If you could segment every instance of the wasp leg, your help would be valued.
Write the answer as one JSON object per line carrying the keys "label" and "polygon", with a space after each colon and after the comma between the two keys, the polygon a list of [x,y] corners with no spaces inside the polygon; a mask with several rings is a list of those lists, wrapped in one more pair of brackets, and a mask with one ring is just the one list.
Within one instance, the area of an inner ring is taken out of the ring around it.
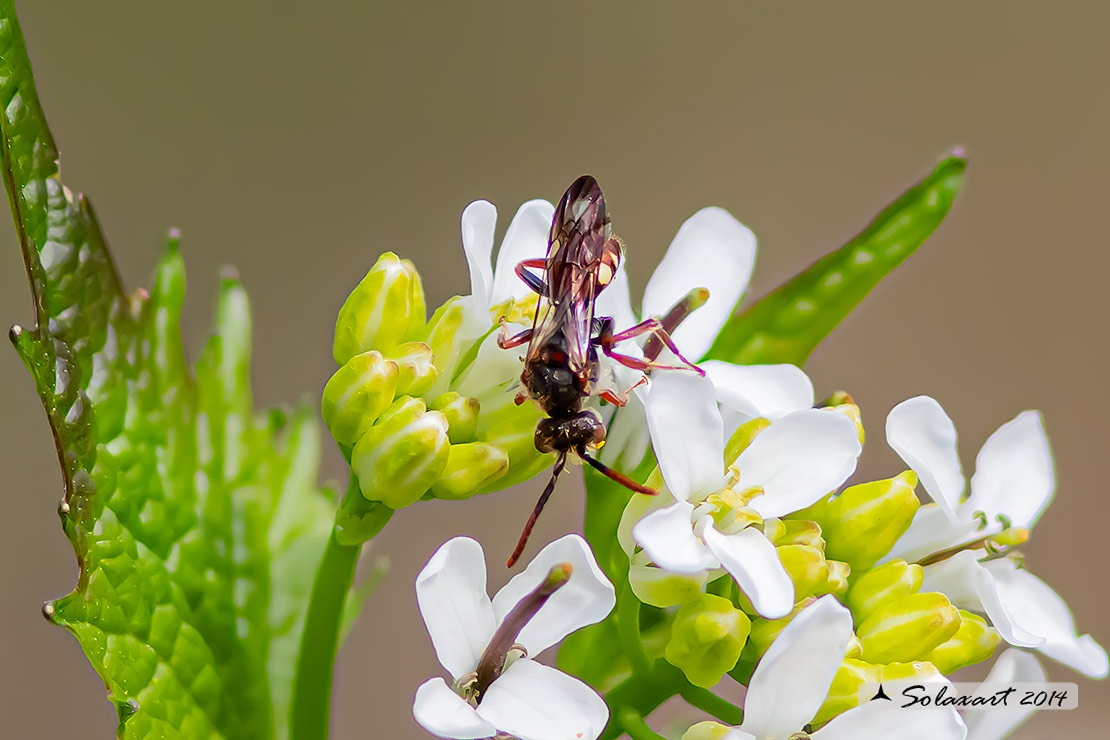
{"label": "wasp leg", "polygon": [[540,277],[530,272],[525,268],[545,268],[547,259],[541,258],[523,260],[515,266],[515,272],[520,279],[528,285],[531,289],[542,297],[549,297],[549,289],[547,283]]}
{"label": "wasp leg", "polygon": [[558,478],[566,463],[566,451],[560,451],[552,470],[552,475],[549,481],[538,500],[522,532],[515,548],[507,563],[507,567],[511,568],[517,561],[523,552],[538,518],[544,508],[554,489]]}
{"label": "wasp leg", "polygon": [[575,452],[592,467],[607,477],[616,482],[635,492],[648,495],[657,495],[659,491],[637,483],[627,476],[605,465],[585,452],[585,448],[580,448]]}
{"label": "wasp leg", "polygon": [[[609,326],[603,326],[602,331],[594,341],[607,356],[628,367],[646,372],[655,369],[680,370],[689,369],[703,376],[705,372],[682,355],[658,318],[650,318],[617,334],[610,334],[606,330]],[[684,365],[666,365],[656,362],[653,358],[642,360],[618,353],[612,349],[614,345],[646,334],[662,342]]]}
{"label": "wasp leg", "polygon": [[522,345],[530,341],[533,332],[533,328],[528,328],[513,336],[508,336],[506,332],[506,326],[502,322],[501,330],[497,337],[497,343],[499,348],[504,349],[508,349]]}

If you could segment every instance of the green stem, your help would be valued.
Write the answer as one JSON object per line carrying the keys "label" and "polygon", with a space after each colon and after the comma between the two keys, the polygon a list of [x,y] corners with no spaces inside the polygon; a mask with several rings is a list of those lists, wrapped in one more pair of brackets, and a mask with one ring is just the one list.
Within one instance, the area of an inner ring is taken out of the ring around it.
{"label": "green stem", "polygon": [[640,630],[640,602],[632,592],[630,585],[626,582],[622,587],[618,597],[617,612],[617,625],[622,647],[631,664],[634,674],[646,674],[650,672],[652,667],[652,662],[647,654],[642,641]]}
{"label": "green stem", "polygon": [[290,740],[326,740],[328,732],[333,666],[338,647],[340,624],[347,595],[353,583],[354,574],[361,546],[338,544],[333,530],[316,575],[303,631],[293,692],[290,720]]}
{"label": "green stem", "polygon": [[731,725],[739,725],[743,720],[743,710],[709,690],[687,684],[680,685],[679,692],[680,696],[691,705],[709,714],[721,722]]}
{"label": "green stem", "polygon": [[617,718],[626,733],[634,740],[668,740],[666,737],[656,732],[650,727],[646,723],[641,715],[632,708],[625,706],[619,709]]}
{"label": "green stem", "polygon": [[661,679],[655,675],[657,670],[650,673],[631,676],[605,694],[605,700],[614,714],[598,740],[613,740],[624,732],[624,727],[620,717],[630,710],[640,717],[646,716],[676,693],[669,679]]}

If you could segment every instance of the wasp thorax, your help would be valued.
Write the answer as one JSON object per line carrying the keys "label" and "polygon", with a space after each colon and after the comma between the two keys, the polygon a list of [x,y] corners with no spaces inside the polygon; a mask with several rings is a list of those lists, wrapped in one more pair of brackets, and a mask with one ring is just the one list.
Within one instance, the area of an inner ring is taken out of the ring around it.
{"label": "wasp thorax", "polygon": [[538,423],[535,434],[535,446],[542,453],[557,451],[575,450],[589,446],[596,446],[605,441],[605,426],[597,412],[590,410],[584,410],[566,418],[545,418]]}

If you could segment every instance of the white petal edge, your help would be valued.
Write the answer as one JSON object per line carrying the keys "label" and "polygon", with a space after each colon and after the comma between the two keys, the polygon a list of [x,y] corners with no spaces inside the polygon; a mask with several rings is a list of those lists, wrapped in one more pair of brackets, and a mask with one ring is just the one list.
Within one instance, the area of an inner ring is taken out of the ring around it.
{"label": "white petal edge", "polygon": [[888,443],[919,477],[924,487],[931,497],[951,519],[955,519],[955,508],[966,486],[957,450],[957,434],[954,424],[937,401],[929,396],[918,396],[899,403],[891,410],[886,421],[886,435]]}
{"label": "white petal edge", "polygon": [[964,541],[975,538],[978,525],[975,520],[960,520],[954,521],[936,504],[926,504],[918,509],[908,529],[897,542],[882,562],[899,559],[912,563],[920,560],[926,556],[954,546]]}
{"label": "white petal edge", "polygon": [[416,691],[413,708],[413,715],[418,724],[430,733],[439,737],[461,740],[471,740],[490,737],[496,734],[496,728],[489,721],[482,718],[477,711],[451,689],[442,678],[437,677],[424,682]]}
{"label": "white petal edge", "polygon": [[678,501],[670,506],[650,513],[632,527],[633,538],[659,567],[676,573],[689,574],[696,573],[720,566],[719,561],[709,548],[694,534],[692,520],[694,505],[684,501]]}
{"label": "white petal edge", "polygon": [[471,538],[457,537],[443,544],[433,555],[417,577],[416,584],[417,601],[439,661],[456,679],[474,669],[493,634],[496,625],[491,601],[485,591],[486,573],[484,554],[480,545]]}
{"label": "white petal edge", "polygon": [[986,441],[977,456],[975,472],[971,480],[971,495],[962,507],[971,512],[982,510],[993,523],[999,515],[1006,515],[1016,527],[1028,528],[1033,525],[1050,502],[1056,486],[1053,462],[1041,415],[1035,411],[1025,411],[996,430]]}
{"label": "white petal edge", "polygon": [[756,239],[754,234],[725,210],[715,207],[700,210],[683,223],[645,288],[643,303],[643,316],[662,315],[691,290],[701,288],[709,289],[709,298],[705,305],[693,312],[673,333],[674,342],[688,359],[696,362],[706,352],[747,287],[753,269],[756,251]]}
{"label": "white petal edge", "polygon": [[461,219],[461,238],[471,278],[471,293],[475,300],[475,309],[488,311],[490,307],[490,293],[493,281],[492,254],[497,213],[496,209],[489,201],[480,200],[470,203],[463,212]]}
{"label": "white petal edge", "polygon": [[839,487],[855,470],[858,457],[862,450],[854,423],[844,415],[826,410],[810,409],[791,413],[774,422],[759,434],[737,459],[735,466],[740,473],[735,488],[739,491],[755,486],[764,488],[764,494],[753,498],[750,505],[765,518],[782,516],[805,508]]}
{"label": "white petal edge", "polygon": [[779,560],[776,549],[764,534],[753,528],[747,528],[731,535],[721,534],[711,526],[707,526],[703,534],[706,543],[724,567],[731,574],[758,614],[766,619],[776,619],[786,616],[795,604],[795,594],[792,581]]}
{"label": "white petal edge", "polygon": [[718,400],[722,405],[742,413],[751,418],[761,417],[773,420],[795,411],[811,408],[814,402],[814,391],[812,382],[800,368],[790,364],[754,365],[738,365],[714,360],[705,362],[700,365],[715,385]]}
{"label": "white petal edge", "polygon": [[518,640],[527,650],[529,655],[537,655],[543,650],[559,642],[570,633],[605,619],[615,606],[615,590],[599,567],[586,541],[578,534],[570,534],[551,542],[538,553],[525,570],[513,577],[493,598],[493,607],[496,619],[499,624],[516,605],[544,581],[553,566],[569,562],[573,568],[570,578],[540,609],[519,634]]}
{"label": "white petal edge", "polygon": [[[1035,711],[1034,707],[1010,707],[1002,709],[988,709],[968,712],[963,716],[968,729],[967,740],[1001,740],[1009,735]],[[1036,656],[1021,650],[1010,648],[1000,655],[983,683],[988,684],[1011,685],[1015,683],[1043,683],[1048,679]]]}
{"label": "white petal edge", "polygon": [[497,305],[510,298],[522,298],[532,290],[514,273],[519,262],[528,259],[546,257],[549,232],[555,208],[546,200],[533,200],[525,203],[519,208],[509,226],[497,256],[490,299],[491,305]]}
{"label": "white petal edge", "polygon": [[685,371],[661,371],[653,374],[648,391],[643,394],[648,427],[658,463],[667,486],[676,497],[690,501],[698,500],[720,488],[724,475],[724,451],[723,422],[717,405],[713,383],[707,378]]}
{"label": "white petal edge", "polygon": [[836,717],[811,736],[815,740],[965,740],[967,730],[957,711],[949,709],[915,711],[908,714],[905,710],[886,702],[870,702],[852,709]]}
{"label": "white petal edge", "polygon": [[515,661],[498,679],[492,683],[479,704],[478,712],[502,732],[524,740],[595,740],[607,724],[609,713],[606,704],[597,693],[583,682],[557,670],[528,659]]}
{"label": "white petal edge", "polygon": [[785,738],[798,731],[811,720],[824,700],[837,670],[841,664],[852,633],[852,616],[833,596],[823,596],[798,613],[773,642],[757,665],[751,678],[745,699],[745,718],[740,728],[762,738]]}

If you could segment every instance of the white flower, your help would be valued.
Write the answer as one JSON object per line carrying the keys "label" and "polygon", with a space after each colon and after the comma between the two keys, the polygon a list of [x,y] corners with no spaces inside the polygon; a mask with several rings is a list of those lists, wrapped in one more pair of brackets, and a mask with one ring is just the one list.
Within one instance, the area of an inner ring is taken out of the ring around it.
{"label": "white flower", "polygon": [[1010,558],[979,560],[988,554],[976,548],[977,541],[1009,527],[1031,529],[1050,502],[1055,488],[1054,468],[1040,414],[1026,410],[991,434],[978,454],[969,497],[961,501],[966,484],[957,454],[955,425],[933,398],[919,395],[896,406],[887,417],[887,441],[912,468],[935,503],[921,507],[909,529],[886,557],[915,561],[962,546],[969,548],[926,567],[924,590],[944,593],[959,607],[986,614],[1001,636],[1011,645],[1034,649],[1090,677],[1103,677],[1110,673],[1106,651],[1089,635],[1078,636],[1070,610],[1060,596],[1036,576],[1016,566]]}
{"label": "white flower", "polygon": [[[485,590],[485,563],[481,545],[466,537],[453,538],[438,549],[416,580],[417,600],[439,661],[454,679],[454,688],[441,678],[428,679],[416,692],[413,713],[418,723],[438,737],[463,739],[492,737],[500,732],[525,740],[594,740],[608,721],[608,710],[603,700],[582,681],[526,657],[505,661],[510,649],[534,656],[576,630],[604,619],[615,605],[614,590],[597,565],[587,543],[578,535],[568,535],[546,546],[523,572],[511,579],[491,600]],[[568,580],[530,616],[518,614],[506,622],[520,603],[535,604],[529,600],[555,567],[568,563],[573,569]],[[475,673],[493,640],[492,651],[498,654],[493,669],[498,675],[475,697],[474,692]]]}
{"label": "white flower", "polygon": [[[658,372],[643,395],[652,442],[662,475],[674,502],[643,517],[631,529],[634,538],[659,568],[676,573],[697,573],[723,566],[734,578],[759,614],[770,619],[785,616],[794,605],[794,588],[778,557],[774,546],[750,520],[782,516],[806,507],[840,486],[854,471],[861,448],[854,425],[846,416],[830,411],[809,409],[786,414],[759,433],[726,472],[724,461],[724,424],[716,403],[714,386],[708,379],[684,372]],[[727,486],[729,490],[711,500],[706,500]],[[739,512],[735,504],[742,503],[744,512]]]}
{"label": "white flower", "polygon": [[888,415],[886,429],[888,443],[916,473],[935,504],[921,507],[910,527],[886,558],[916,561],[929,554],[1000,532],[1005,528],[1000,517],[1016,528],[1030,529],[1048,505],[1056,488],[1053,464],[1040,414],[1034,411],[1023,412],[994,432],[983,445],[976,459],[976,470],[971,482],[971,494],[965,501],[961,500],[966,485],[956,447],[956,427],[937,401],[927,396],[917,396],[895,406]]}
{"label": "white flower", "polygon": [[[743,724],[723,735],[723,740],[784,740],[803,730],[823,704],[852,636],[852,615],[831,596],[823,596],[797,614],[769,647],[751,677],[745,698]],[[821,740],[963,740],[967,731],[958,713],[950,709],[920,710],[907,714],[886,702],[872,701],[844,712],[807,737]]]}
{"label": "white flower", "polygon": [[[993,708],[964,712],[963,718],[968,730],[967,740],[1001,740],[1009,735],[1036,710],[1031,706]],[[1000,655],[983,683],[1001,686],[1008,686],[1018,683],[1031,683],[1040,684],[1046,681],[1045,672],[1033,655],[1018,650],[1010,649]]]}

